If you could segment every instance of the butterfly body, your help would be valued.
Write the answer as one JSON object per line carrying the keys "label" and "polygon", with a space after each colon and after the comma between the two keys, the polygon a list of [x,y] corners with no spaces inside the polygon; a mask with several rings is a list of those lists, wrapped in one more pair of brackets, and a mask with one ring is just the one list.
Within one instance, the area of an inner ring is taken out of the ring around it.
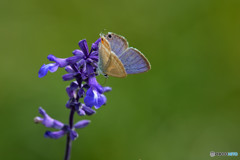
{"label": "butterfly body", "polygon": [[140,51],[136,49],[131,47],[129,49],[127,40],[123,37],[113,33],[109,32],[108,34],[104,35],[101,36],[101,41],[99,44],[99,60],[98,65],[101,73],[106,74],[110,76],[122,78],[127,76],[127,74],[135,74],[144,72],[148,71],[151,67],[150,68],[150,64],[146,58]]}

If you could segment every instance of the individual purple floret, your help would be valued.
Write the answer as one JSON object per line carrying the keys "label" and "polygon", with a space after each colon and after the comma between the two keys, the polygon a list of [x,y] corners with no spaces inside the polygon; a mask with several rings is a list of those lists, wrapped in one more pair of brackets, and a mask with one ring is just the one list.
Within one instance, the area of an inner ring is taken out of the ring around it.
{"label": "individual purple floret", "polygon": [[43,117],[44,118],[39,117],[35,117],[34,121],[36,122],[34,123],[41,123],[45,126],[49,128],[61,129],[64,125],[63,123],[50,117],[46,112],[45,110],[40,107],[39,108],[39,112]]}
{"label": "individual purple floret", "polygon": [[34,123],[41,123],[45,126],[49,128],[59,129],[59,131],[46,131],[44,136],[47,138],[51,138],[56,139],[60,138],[65,135],[65,134],[70,133],[72,141],[73,140],[75,140],[78,136],[77,131],[76,133],[75,128],[77,129],[86,127],[90,122],[89,120],[82,120],[76,123],[72,129],[67,125],[65,125],[61,122],[52,118],[47,114],[45,110],[40,107],[39,108],[39,112],[43,117],[44,118],[39,117],[35,117],[34,121],[36,122]]}
{"label": "individual purple floret", "polygon": [[[38,76],[41,78],[47,75],[48,72],[55,72],[59,68],[65,68],[66,74],[61,77],[65,81],[75,80],[70,83],[70,84],[66,89],[67,94],[69,98],[65,106],[68,109],[70,109],[69,122],[68,124],[64,124],[61,122],[52,118],[40,107],[38,112],[43,116],[34,118],[35,123],[40,123],[49,128],[53,128],[58,130],[56,131],[46,131],[44,136],[47,138],[57,139],[67,135],[67,142],[65,156],[65,160],[70,160],[71,142],[78,137],[78,133],[74,130],[86,127],[90,122],[89,120],[81,120],[74,124],[74,119],[73,119],[75,111],[79,116],[92,115],[96,113],[96,112],[93,108],[97,109],[106,103],[106,97],[104,93],[112,90],[110,87],[103,87],[98,83],[96,79],[98,66],[98,45],[100,41],[100,37],[96,42],[92,44],[91,50],[89,52],[88,46],[86,40],[82,40],[78,43],[81,50],[77,49],[72,52],[73,56],[66,58],[58,58],[53,55],[50,55],[47,57],[49,61],[53,61],[55,63],[45,64],[39,69]],[[80,101],[81,97],[84,100]]]}

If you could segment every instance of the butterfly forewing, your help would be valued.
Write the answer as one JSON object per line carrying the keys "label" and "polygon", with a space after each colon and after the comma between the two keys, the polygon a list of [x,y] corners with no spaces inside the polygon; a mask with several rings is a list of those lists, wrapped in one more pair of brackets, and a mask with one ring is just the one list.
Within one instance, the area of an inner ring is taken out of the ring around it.
{"label": "butterfly forewing", "polygon": [[122,36],[109,32],[109,33],[105,35],[105,38],[109,41],[111,48],[112,51],[119,57],[128,47],[128,43],[126,39]]}
{"label": "butterfly forewing", "polygon": [[123,64],[125,69],[128,75],[129,74],[135,74],[144,72],[148,71],[151,67],[150,64],[144,55],[138,50],[134,48],[130,47],[124,53],[123,52],[119,58]]}

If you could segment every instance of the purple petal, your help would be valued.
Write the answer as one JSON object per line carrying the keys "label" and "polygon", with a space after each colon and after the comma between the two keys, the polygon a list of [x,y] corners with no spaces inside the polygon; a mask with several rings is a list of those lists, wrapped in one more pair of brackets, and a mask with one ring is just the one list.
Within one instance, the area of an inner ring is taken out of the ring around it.
{"label": "purple petal", "polygon": [[86,98],[85,96],[84,101],[86,105],[86,106],[91,107],[95,105],[97,101],[97,96],[98,98],[97,92],[92,90],[93,89],[89,88],[86,93]]}
{"label": "purple petal", "polygon": [[98,51],[93,51],[90,56],[90,58],[94,57],[98,57]]}
{"label": "purple petal", "polygon": [[77,129],[82,128],[83,128],[87,126],[90,122],[90,120],[82,120],[78,122],[73,126]]}
{"label": "purple petal", "polygon": [[103,95],[99,95],[97,103],[95,106],[96,109],[100,108],[100,107],[106,103],[106,97],[102,94]]}
{"label": "purple petal", "polygon": [[94,77],[89,77],[88,81],[88,85],[89,83],[90,87],[95,88],[98,92],[98,93],[102,94],[103,93],[103,89],[101,85],[100,86],[96,79],[96,77],[92,76]]}
{"label": "purple petal", "polygon": [[73,81],[72,83],[71,81],[70,87],[72,90],[76,90],[78,88],[78,84],[77,81]]}
{"label": "purple petal", "polygon": [[71,66],[66,66],[65,69],[68,73],[75,73],[75,72],[72,68]]}
{"label": "purple petal", "polygon": [[93,52],[94,51],[98,50],[98,45],[101,40],[101,38],[100,38],[95,42],[93,43],[91,49],[92,47]]}
{"label": "purple petal", "polygon": [[71,140],[75,140],[78,136],[78,133],[76,131],[72,130],[70,132],[70,136]]}
{"label": "purple petal", "polygon": [[77,114],[80,116],[82,116],[86,115],[85,111],[80,108],[81,109],[77,110]]}
{"label": "purple petal", "polygon": [[96,85],[96,88],[99,94],[102,94],[103,93],[103,89],[102,86],[98,85],[97,87]]}
{"label": "purple petal", "polygon": [[62,58],[58,58],[53,55],[50,54],[50,56],[49,54],[47,58],[51,61],[52,61],[56,62],[59,66],[60,67],[66,67],[68,65],[68,61],[67,63],[66,59]]}
{"label": "purple petal", "polygon": [[79,42],[79,46],[85,55],[86,56],[90,55],[89,54],[88,46],[86,40],[82,40]]}
{"label": "purple petal", "polygon": [[67,93],[70,98],[75,98],[76,96],[76,92],[69,87],[67,87],[66,90]]}
{"label": "purple petal", "polygon": [[44,64],[43,64],[38,73],[40,79],[41,78],[43,77],[49,72],[47,71],[54,72],[58,69],[58,64],[54,63],[51,63],[46,65]]}
{"label": "purple petal", "polygon": [[85,73],[86,71],[86,63],[84,63],[83,66],[82,72]]}
{"label": "purple petal", "polygon": [[85,55],[84,55],[83,51],[82,51],[78,49],[77,49],[72,52],[73,54],[73,55],[82,57],[83,59]]}
{"label": "purple petal", "polygon": [[75,77],[75,73],[69,73],[62,76],[62,77],[64,81],[68,81],[74,79]]}
{"label": "purple petal", "polygon": [[[98,86],[99,85],[96,79],[96,77],[90,77],[88,81],[89,86],[94,87]],[[90,72],[90,71],[89,70],[89,72]]]}
{"label": "purple petal", "polygon": [[83,66],[85,64],[85,60],[83,59],[81,59],[77,64],[77,65],[79,68]]}
{"label": "purple petal", "polygon": [[90,107],[95,106],[96,109],[100,108],[102,105],[106,103],[106,97],[102,94],[98,93],[95,89],[89,88],[86,93],[86,98],[85,96],[84,101],[87,107]]}
{"label": "purple petal", "polygon": [[89,107],[87,107],[87,106],[83,104],[82,106],[82,110],[84,110],[87,115],[91,115],[97,112]]}
{"label": "purple petal", "polygon": [[112,88],[110,87],[103,87],[103,93],[106,92],[108,92],[112,90]]}
{"label": "purple petal", "polygon": [[45,110],[40,107],[39,108],[39,113],[44,117],[48,116]]}
{"label": "purple petal", "polygon": [[73,64],[81,60],[83,58],[79,56],[72,56],[74,57],[70,57],[65,60],[70,64]]}
{"label": "purple petal", "polygon": [[85,80],[89,77],[88,76],[86,72],[84,73],[85,72],[81,73],[81,77],[84,81]]}
{"label": "purple petal", "polygon": [[93,88],[89,88],[86,93],[86,96],[94,97],[94,93],[92,89]]}
{"label": "purple petal", "polygon": [[[88,77],[94,77],[95,75],[93,67],[91,64],[87,63],[86,67],[86,71],[88,75]],[[96,78],[95,77],[95,79],[96,79]]]}
{"label": "purple petal", "polygon": [[90,58],[89,58],[85,61],[88,63],[92,63],[94,61]]}
{"label": "purple petal", "polygon": [[68,132],[61,130],[59,131],[50,132],[52,131],[46,131],[44,136],[47,138],[51,138],[56,139],[61,138],[63,136]]}
{"label": "purple petal", "polygon": [[91,56],[90,58],[93,60],[98,61],[99,57],[98,59],[98,56]]}
{"label": "purple petal", "polygon": [[71,97],[67,102],[65,106],[68,108],[70,108],[71,104],[71,100],[72,102]]}
{"label": "purple petal", "polygon": [[78,96],[80,97],[84,97],[83,96],[85,92],[83,88],[80,88],[78,92]]}
{"label": "purple petal", "polygon": [[86,105],[86,106],[91,107],[93,107],[94,106],[96,102],[94,98],[92,97],[87,97],[87,95],[84,99],[84,101]]}
{"label": "purple petal", "polygon": [[52,121],[47,121],[46,119],[46,122],[44,118],[44,121],[41,123],[43,124],[47,127],[49,127],[57,129],[61,129],[64,125],[63,123],[57,120],[52,119],[54,120],[51,122]]}
{"label": "purple petal", "polygon": [[49,71],[53,73],[54,72],[56,72],[59,66],[57,63],[53,63],[55,64],[51,65],[51,67],[49,67]]}

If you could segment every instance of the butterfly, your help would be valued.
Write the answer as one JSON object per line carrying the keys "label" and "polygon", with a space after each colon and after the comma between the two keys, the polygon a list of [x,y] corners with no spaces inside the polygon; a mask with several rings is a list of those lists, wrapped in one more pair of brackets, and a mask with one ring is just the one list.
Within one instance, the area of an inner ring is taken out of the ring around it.
{"label": "butterfly", "polygon": [[99,44],[99,58],[98,65],[100,72],[104,75],[108,75],[110,76],[122,78],[127,76],[127,74],[135,74],[145,72],[151,69],[151,66],[149,62],[145,56],[138,50],[136,48],[128,47],[128,43],[126,39],[124,37],[111,32],[107,32],[109,33],[101,36],[101,41]]}

